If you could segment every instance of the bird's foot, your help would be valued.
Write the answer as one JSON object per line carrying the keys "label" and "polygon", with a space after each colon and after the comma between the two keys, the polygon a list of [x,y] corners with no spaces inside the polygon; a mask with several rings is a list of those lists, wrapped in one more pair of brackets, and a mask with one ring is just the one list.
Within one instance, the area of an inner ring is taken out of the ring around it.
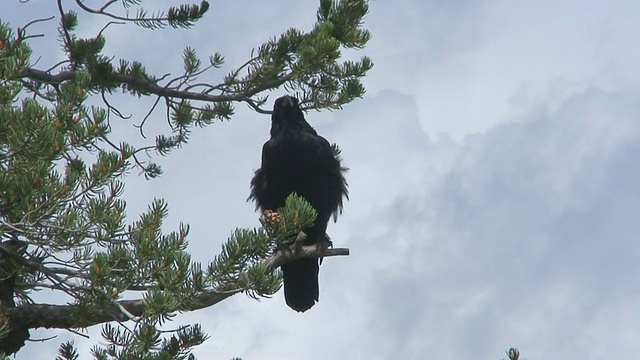
{"label": "bird's foot", "polygon": [[333,243],[330,239],[328,235],[325,235],[325,236],[321,241],[319,245],[322,250],[327,250],[325,249],[333,248]]}
{"label": "bird's foot", "polygon": [[[333,248],[333,244],[328,235],[326,233],[325,235],[322,239],[317,245],[321,253],[324,253],[324,251],[330,248]],[[321,265],[323,261],[323,256],[319,257],[319,264]]]}

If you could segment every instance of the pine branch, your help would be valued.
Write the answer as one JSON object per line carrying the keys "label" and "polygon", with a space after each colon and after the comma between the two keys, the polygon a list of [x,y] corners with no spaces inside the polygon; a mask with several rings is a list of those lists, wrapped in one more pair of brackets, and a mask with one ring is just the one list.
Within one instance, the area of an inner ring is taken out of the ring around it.
{"label": "pine branch", "polygon": [[[79,319],[75,315],[79,307],[78,305],[25,304],[7,310],[0,318],[5,317],[13,327],[23,329],[48,328],[80,328],[113,321],[123,322],[131,320],[129,314],[137,317],[142,316],[146,308],[144,299],[124,300],[115,302],[110,308],[98,308],[91,312],[90,317]],[[295,244],[287,248],[281,249],[262,262],[272,271],[284,264],[301,258],[320,258],[336,256],[349,256],[349,249],[345,248],[326,249],[322,246],[315,245],[298,247]],[[205,291],[195,297],[195,305],[185,309],[175,309],[179,311],[192,311],[206,308],[214,305],[238,293],[246,291],[235,284],[227,284],[220,290]],[[119,308],[126,309],[126,314]]]}
{"label": "pine branch", "polygon": [[128,13],[124,16],[113,13],[107,11],[106,9],[118,1],[116,0],[110,0],[106,2],[99,8],[92,8],[88,6],[82,0],[75,0],[75,4],[88,13],[106,16],[118,20],[133,22],[147,28],[156,29],[162,28],[168,25],[175,27],[189,28],[206,13],[209,8],[209,3],[206,1],[201,1],[200,5],[183,5],[179,7],[172,7],[166,12],[161,12],[148,16],[146,11],[138,8],[137,16],[131,17]]}
{"label": "pine branch", "polygon": [[[197,92],[182,90],[160,86],[156,82],[145,80],[135,76],[115,73],[111,75],[113,80],[118,83],[125,84],[140,91],[156,95],[167,98],[173,98],[213,102],[242,101],[253,104],[251,97],[263,91],[278,87],[293,78],[293,73],[288,73],[270,81],[261,82],[258,86],[253,87],[242,93],[212,95],[205,91]],[[57,85],[75,78],[75,72],[71,70],[63,71],[53,74],[40,70],[32,68],[27,68],[21,77],[52,85]],[[263,110],[262,112],[269,114],[272,112]],[[218,85],[211,88],[221,87],[223,85]]]}

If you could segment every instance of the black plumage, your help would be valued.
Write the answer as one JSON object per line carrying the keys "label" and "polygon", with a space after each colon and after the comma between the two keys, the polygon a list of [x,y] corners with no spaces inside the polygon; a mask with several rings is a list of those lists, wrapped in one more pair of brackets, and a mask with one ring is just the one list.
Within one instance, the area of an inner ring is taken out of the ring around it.
{"label": "black plumage", "polygon": [[[343,199],[348,197],[347,185],[343,173],[346,169],[342,167],[340,158],[336,155],[328,141],[317,133],[306,121],[296,98],[289,96],[284,96],[275,100],[270,134],[272,138],[263,145],[261,167],[256,171],[251,183],[251,199],[255,200],[258,208],[262,210],[275,210],[280,207],[284,206],[286,197],[294,192],[306,199],[316,210],[318,214],[313,226],[303,230],[307,235],[305,245],[315,244],[327,240],[326,229],[329,219],[342,210]],[[319,259],[300,259],[282,266],[286,303],[296,311],[303,312],[312,307],[318,299],[319,292],[318,281]]]}

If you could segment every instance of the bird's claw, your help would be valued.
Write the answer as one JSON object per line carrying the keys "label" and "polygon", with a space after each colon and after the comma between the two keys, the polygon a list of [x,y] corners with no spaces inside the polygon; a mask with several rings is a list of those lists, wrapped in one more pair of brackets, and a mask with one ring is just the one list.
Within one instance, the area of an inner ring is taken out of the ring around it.
{"label": "bird's claw", "polygon": [[[318,248],[323,255],[324,251],[330,248],[333,248],[333,244],[328,235],[325,234],[324,238],[317,244]],[[319,256],[319,264],[321,265],[323,261],[323,256]]]}

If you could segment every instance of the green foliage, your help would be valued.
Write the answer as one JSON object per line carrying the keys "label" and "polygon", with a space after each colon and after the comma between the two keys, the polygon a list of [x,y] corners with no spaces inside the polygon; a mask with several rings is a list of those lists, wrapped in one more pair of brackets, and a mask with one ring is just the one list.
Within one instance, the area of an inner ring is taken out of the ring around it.
{"label": "green foliage", "polygon": [[[28,27],[42,18],[14,31],[8,24],[0,21],[0,243],[0,258],[12,260],[0,263],[1,282],[15,276],[17,307],[33,303],[32,292],[45,288],[65,294],[72,310],[70,319],[62,319],[76,329],[111,320],[133,320],[128,326],[105,324],[102,335],[108,344],[92,349],[96,359],[191,359],[191,349],[205,341],[207,336],[198,325],[166,330],[170,320],[179,312],[204,308],[240,291],[253,298],[272,296],[281,287],[281,275],[263,262],[279,246],[290,244],[301,230],[313,223],[317,213],[306,201],[292,194],[278,213],[278,223],[263,221],[263,229],[236,229],[215,258],[205,266],[193,261],[187,251],[189,227],[182,224],[174,232],[163,232],[163,222],[169,214],[167,204],[158,198],[134,221],[122,197],[126,178],[135,169],[149,179],[162,175],[160,167],[147,159],[149,151],[164,156],[186,144],[193,129],[233,117],[235,103],[242,102],[263,113],[269,91],[283,87],[298,94],[305,109],[335,109],[365,94],[360,80],[373,65],[366,56],[356,62],[339,62],[342,49],[361,49],[372,35],[360,26],[368,10],[366,0],[321,1],[316,23],[308,33],[293,28],[253,50],[249,60],[226,75],[219,84],[211,85],[196,81],[200,75],[223,66],[224,56],[216,52],[204,62],[189,46],[182,51],[183,72],[175,77],[149,75],[142,63],[105,54],[109,23],[96,35],[81,39],[75,32],[88,15],[135,24],[148,29],[189,28],[207,12],[210,4],[182,5],[149,15],[141,6],[142,0],[105,1],[102,7],[92,8],[83,1],[74,2],[84,13],[66,12],[59,0],[58,37],[66,60],[42,71],[35,66],[29,41]],[[154,142],[145,146],[119,141],[111,132],[111,123],[125,117],[109,102],[110,95],[120,91],[136,97],[158,97],[155,105],[137,123],[144,138],[144,122],[155,119],[156,104],[163,101],[170,130],[157,136]],[[60,345],[57,359],[79,359],[73,341]],[[123,306],[123,298],[139,298],[142,310],[132,313]],[[110,11],[117,2],[123,6],[125,15]],[[9,242],[20,244],[19,251],[4,249]],[[12,336],[5,326],[0,338]],[[112,317],[102,318],[107,308]]]}
{"label": "green foliage", "polygon": [[506,353],[508,357],[509,360],[519,360],[520,358],[520,353],[518,349],[516,348],[510,348]]}
{"label": "green foliage", "polygon": [[236,229],[227,242],[223,244],[221,253],[215,257],[213,262],[208,265],[207,273],[203,276],[204,282],[223,291],[233,291],[239,287],[247,289],[247,294],[254,298],[261,296],[269,296],[275,293],[280,287],[281,280],[279,274],[274,274],[262,264],[262,260],[270,254],[274,247],[274,243],[262,229]]}
{"label": "green foliage", "polygon": [[79,355],[76,350],[72,341],[70,341],[61,344],[58,350],[58,355],[55,360],[75,360],[79,359]]}
{"label": "green foliage", "polygon": [[121,327],[116,327],[108,324],[103,327],[102,336],[112,344],[104,348],[94,347],[92,350],[93,356],[97,359],[146,359],[169,360],[196,359],[190,352],[190,349],[204,342],[208,337],[202,331],[199,325],[189,326],[183,327],[177,330],[172,336],[163,338],[161,332],[153,325],[146,325],[138,326],[134,332],[128,331]]}
{"label": "green foliage", "polygon": [[[367,1],[349,0],[340,1],[322,0],[316,24],[311,32],[305,33],[292,28],[278,38],[274,38],[257,49],[255,61],[247,77],[240,82],[233,73],[226,79],[230,84],[248,81],[258,81],[269,83],[290,70],[292,82],[283,84],[287,90],[298,93],[303,107],[338,109],[355,99],[363,96],[365,91],[360,80],[374,65],[368,57],[362,57],[359,62],[347,61],[341,63],[337,62],[341,55],[340,48],[362,48],[371,38],[371,33],[360,27],[363,18],[368,11]],[[266,97],[258,100],[258,105],[264,104]]]}
{"label": "green foliage", "polygon": [[269,237],[273,239],[280,246],[290,245],[293,243],[300,231],[302,231],[306,228],[312,226],[317,215],[316,210],[303,198],[292,192],[285,201],[285,206],[278,209],[275,218],[271,219],[266,215],[261,218],[261,222]]}

